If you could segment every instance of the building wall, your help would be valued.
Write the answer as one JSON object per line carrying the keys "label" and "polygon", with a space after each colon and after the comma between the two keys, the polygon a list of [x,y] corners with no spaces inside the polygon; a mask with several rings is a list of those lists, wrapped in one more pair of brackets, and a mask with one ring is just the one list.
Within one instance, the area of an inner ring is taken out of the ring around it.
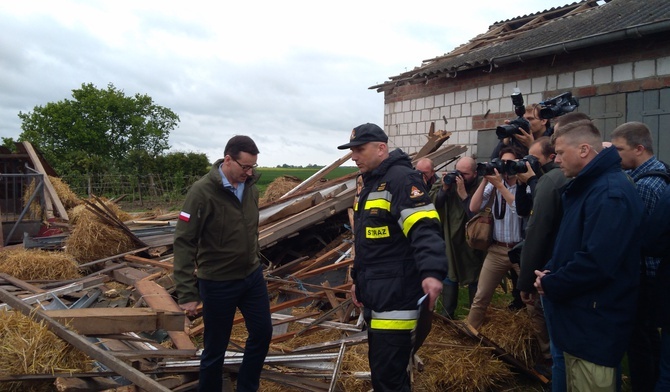
{"label": "building wall", "polygon": [[[523,93],[525,104],[533,104],[567,91],[580,98],[659,89],[670,86],[670,38],[656,39],[632,40],[590,49],[514,63],[490,70],[477,69],[457,74],[455,78],[436,78],[420,84],[401,86],[385,92],[384,125],[390,139],[390,146],[402,148],[407,153],[416,152],[425,144],[431,122],[435,122],[435,129],[453,132],[447,143],[467,145],[469,154],[487,159],[491,151],[477,151],[478,138],[491,132],[479,132],[493,129],[504,121],[515,117],[510,97],[515,87]],[[608,133],[612,130],[602,130]]]}

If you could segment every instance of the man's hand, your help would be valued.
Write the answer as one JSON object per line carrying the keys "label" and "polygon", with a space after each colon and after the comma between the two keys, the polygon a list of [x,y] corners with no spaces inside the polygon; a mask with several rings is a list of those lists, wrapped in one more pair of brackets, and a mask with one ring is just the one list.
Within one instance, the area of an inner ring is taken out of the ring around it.
{"label": "man's hand", "polygon": [[528,180],[536,175],[528,161],[525,162],[525,163],[527,170],[527,172],[523,173],[517,173],[517,180],[525,184]]}
{"label": "man's hand", "polygon": [[187,316],[195,316],[197,313],[197,307],[199,303],[198,301],[191,301],[193,302],[182,303],[184,304],[179,304],[179,307],[183,310],[184,310]]}
{"label": "man's hand", "polygon": [[351,298],[354,305],[358,307],[362,307],[363,305],[362,303],[358,301],[356,296],[355,289],[355,284],[352,284],[351,288],[350,289]]}
{"label": "man's hand", "polygon": [[523,291],[520,291],[520,295],[521,299],[525,304],[530,305],[534,305],[535,301],[535,298],[534,293],[527,292]]}
{"label": "man's hand", "polygon": [[519,134],[513,134],[517,141],[518,141],[525,146],[529,149],[531,145],[535,139],[534,138],[533,134],[527,132],[523,129],[522,128],[518,128],[519,132]]}
{"label": "man's hand", "polygon": [[539,271],[540,270],[535,270],[534,272],[536,276],[536,280],[533,286],[537,289],[538,293],[538,294],[543,295],[545,294],[542,286],[541,280],[544,276],[550,272],[549,270]]}
{"label": "man's hand", "polygon": [[457,193],[459,197],[461,200],[465,200],[468,196],[467,191],[465,186],[465,182],[462,176],[461,177],[460,175],[456,177]]}
{"label": "man's hand", "polygon": [[431,277],[426,277],[422,282],[422,287],[425,294],[428,294],[429,302],[429,310],[433,311],[436,300],[441,293],[443,288],[442,282],[435,278]]}

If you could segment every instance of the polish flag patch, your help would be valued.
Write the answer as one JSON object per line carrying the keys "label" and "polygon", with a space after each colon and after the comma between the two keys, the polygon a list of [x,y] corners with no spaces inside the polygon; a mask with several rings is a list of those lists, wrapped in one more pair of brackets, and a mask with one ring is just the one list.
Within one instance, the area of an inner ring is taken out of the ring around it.
{"label": "polish flag patch", "polygon": [[186,221],[184,222],[189,222],[190,220],[190,214],[183,211],[181,211],[179,215],[179,220]]}

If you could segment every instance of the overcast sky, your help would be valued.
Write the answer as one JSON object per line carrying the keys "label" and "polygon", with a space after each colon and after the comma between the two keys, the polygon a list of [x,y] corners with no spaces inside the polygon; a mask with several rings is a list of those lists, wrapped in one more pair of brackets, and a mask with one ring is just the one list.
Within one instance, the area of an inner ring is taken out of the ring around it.
{"label": "overcast sky", "polygon": [[402,1],[389,0],[291,1],[237,1],[233,2],[150,0],[117,1],[23,0],[0,2],[0,136],[16,138],[21,133],[18,112],[30,113],[35,107],[72,98],[71,92],[90,82],[102,90],[110,83],[127,95],[148,94],[156,104],[173,110],[180,118],[179,126],[170,135],[171,151],[205,152],[211,161],[222,156],[226,141],[235,134],[246,134],[254,138],[260,150],[260,166],[328,164],[345,155],[335,147],[346,142],[353,127],[366,122],[383,123],[383,94],[367,88],[420,65],[422,61],[448,52],[486,30],[496,22],[572,3],[566,0],[485,0],[458,2],[444,0]]}

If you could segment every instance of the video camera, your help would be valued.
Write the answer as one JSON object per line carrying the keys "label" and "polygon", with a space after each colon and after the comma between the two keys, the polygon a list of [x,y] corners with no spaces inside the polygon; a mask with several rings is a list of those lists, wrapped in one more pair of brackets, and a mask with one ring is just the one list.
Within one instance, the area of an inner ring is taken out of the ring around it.
{"label": "video camera", "polygon": [[498,173],[502,174],[515,175],[519,173],[524,173],[528,171],[526,164],[526,161],[530,163],[532,169],[535,173],[539,173],[541,166],[537,158],[532,155],[527,155],[518,161],[512,160],[502,160],[499,158],[494,158],[489,162],[477,163],[477,174],[480,176],[495,174],[494,168]]}
{"label": "video camera", "polygon": [[557,96],[541,102],[539,104],[540,108],[539,115],[541,119],[551,119],[573,111],[580,105],[577,98],[572,96],[572,92],[566,92]]}
{"label": "video camera", "polygon": [[515,88],[514,92],[511,97],[515,113],[518,117],[516,119],[510,120],[509,124],[501,125],[496,128],[496,134],[499,140],[509,137],[511,137],[516,134],[521,134],[518,128],[522,128],[526,132],[530,133],[530,124],[523,116],[525,113],[525,109],[523,97],[519,89]]}

